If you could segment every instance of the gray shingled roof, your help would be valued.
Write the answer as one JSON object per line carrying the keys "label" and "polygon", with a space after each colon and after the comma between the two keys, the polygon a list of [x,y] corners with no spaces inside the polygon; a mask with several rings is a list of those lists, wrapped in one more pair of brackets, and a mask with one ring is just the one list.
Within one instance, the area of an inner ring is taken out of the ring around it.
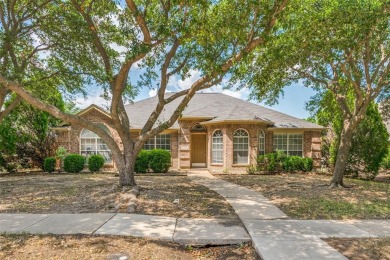
{"label": "gray shingled roof", "polygon": [[[231,121],[254,121],[263,122],[277,128],[299,128],[324,129],[322,126],[275,111],[253,103],[236,98],[220,93],[196,93],[182,114],[183,118],[188,117],[208,117],[212,122]],[[158,97],[154,97],[136,102],[132,104],[126,105],[126,111],[129,117],[132,129],[141,129],[154,109],[158,101]],[[157,124],[168,119],[175,109],[183,97],[181,97],[166,106],[160,116]],[[179,128],[177,121],[171,128]],[[165,95],[173,95],[169,93]]]}

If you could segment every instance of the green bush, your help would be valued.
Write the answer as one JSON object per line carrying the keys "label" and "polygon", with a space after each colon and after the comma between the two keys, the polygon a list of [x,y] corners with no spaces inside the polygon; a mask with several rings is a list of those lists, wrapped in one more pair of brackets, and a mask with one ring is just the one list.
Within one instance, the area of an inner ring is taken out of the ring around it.
{"label": "green bush", "polygon": [[258,164],[258,170],[263,171],[270,173],[274,173],[283,171],[290,172],[301,171],[308,172],[312,171],[313,167],[313,162],[312,158],[304,158],[297,156],[287,156],[284,152],[278,151],[276,152],[267,154],[259,156],[257,160]]}
{"label": "green bush", "polygon": [[64,169],[66,172],[73,173],[77,173],[82,171],[84,167],[85,161],[85,157],[78,154],[70,154],[66,156],[64,160]]}
{"label": "green bush", "polygon": [[3,156],[4,155],[0,154],[0,167],[5,167],[6,165],[6,161]]}
{"label": "green bush", "polygon": [[285,158],[283,162],[283,170],[286,171],[294,172],[297,171],[302,171],[304,167],[304,165],[303,158],[298,156],[289,156]]}
{"label": "green bush", "polygon": [[45,171],[49,173],[51,173],[55,171],[55,169],[56,159],[53,157],[47,157],[49,158],[45,158],[43,166],[44,170]]}
{"label": "green bush", "polygon": [[156,173],[164,173],[168,172],[169,168],[171,165],[171,157],[170,152],[162,149],[155,149],[150,151],[150,168]]}
{"label": "green bush", "polygon": [[386,157],[383,158],[381,166],[385,169],[388,170],[390,169],[390,148],[386,156]]}
{"label": "green bush", "polygon": [[103,156],[101,155],[93,155],[88,158],[88,169],[92,172],[97,172],[104,166],[105,160]]}
{"label": "green bush", "polygon": [[303,158],[303,169],[301,169],[305,172],[311,172],[313,169],[313,159],[311,158]]}
{"label": "green bush", "polygon": [[274,173],[282,171],[282,166],[284,159],[285,161],[286,156],[283,152],[279,151],[276,152],[267,154],[259,156],[257,160],[258,166],[258,170],[263,171],[270,173]]}
{"label": "green bush", "polygon": [[144,173],[148,171],[149,167],[150,157],[151,151],[147,150],[141,150],[136,159],[135,166],[135,172],[138,173]]}

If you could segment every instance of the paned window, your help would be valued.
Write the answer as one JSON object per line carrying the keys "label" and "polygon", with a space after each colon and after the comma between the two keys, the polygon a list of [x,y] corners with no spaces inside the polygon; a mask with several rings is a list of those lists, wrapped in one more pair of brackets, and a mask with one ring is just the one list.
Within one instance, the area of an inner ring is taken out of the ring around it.
{"label": "paned window", "polygon": [[264,155],[265,153],[265,134],[263,130],[260,130],[259,135],[259,155]]}
{"label": "paned window", "polygon": [[275,133],[273,136],[273,149],[274,151],[279,150],[286,152],[288,155],[303,156],[303,134],[299,134]]}
{"label": "paned window", "polygon": [[223,163],[223,134],[221,130],[216,130],[218,131],[215,131],[212,137],[212,163],[221,164]]}
{"label": "paned window", "polygon": [[244,130],[243,129],[239,129],[234,132],[233,137],[233,164],[248,164],[249,162],[249,137],[248,133]]}
{"label": "paned window", "polygon": [[170,140],[170,134],[161,134],[151,138],[145,143],[143,148],[146,150],[158,149],[162,149],[170,151],[171,147]]}
{"label": "paned window", "polygon": [[[105,163],[112,163],[112,154],[109,148],[108,147],[98,135],[91,131],[87,129],[83,129],[80,135],[80,154],[86,157],[88,162],[88,157],[92,155],[100,154],[101,155],[105,158]],[[108,129],[104,126],[101,125],[102,128],[109,133]]]}

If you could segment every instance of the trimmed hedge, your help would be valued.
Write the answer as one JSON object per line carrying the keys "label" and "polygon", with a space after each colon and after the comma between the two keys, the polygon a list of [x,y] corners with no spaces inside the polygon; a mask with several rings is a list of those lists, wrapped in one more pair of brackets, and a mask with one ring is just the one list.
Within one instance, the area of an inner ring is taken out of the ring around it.
{"label": "trimmed hedge", "polygon": [[55,171],[56,159],[53,157],[47,157],[49,158],[45,158],[43,165],[44,171],[50,173],[51,173]]}
{"label": "trimmed hedge", "polygon": [[81,172],[84,168],[85,161],[85,157],[78,154],[70,154],[66,156],[64,160],[64,169],[66,172],[73,173],[77,173]]}
{"label": "trimmed hedge", "polygon": [[149,167],[150,157],[151,151],[149,150],[141,150],[138,155],[136,159],[135,166],[135,172],[138,173],[145,173],[148,171]]}
{"label": "trimmed hedge", "polygon": [[105,160],[103,156],[101,155],[93,155],[88,158],[88,169],[92,172],[97,172],[104,166],[105,162]]}
{"label": "trimmed hedge", "polygon": [[141,150],[136,159],[135,166],[135,172],[138,173],[143,173],[147,172],[151,170],[155,173],[167,173],[171,165],[171,156],[170,152],[162,149],[154,149],[152,150]]}
{"label": "trimmed hedge", "polygon": [[292,172],[299,171],[308,172],[312,171],[313,167],[313,162],[312,158],[305,158],[297,156],[289,156],[284,153],[280,151],[266,154],[258,157],[257,162],[258,163],[257,167],[259,171],[264,171],[270,173],[282,172],[283,171],[288,172]]}
{"label": "trimmed hedge", "polygon": [[167,173],[171,165],[171,156],[170,152],[162,149],[155,149],[150,151],[150,168],[156,173]]}

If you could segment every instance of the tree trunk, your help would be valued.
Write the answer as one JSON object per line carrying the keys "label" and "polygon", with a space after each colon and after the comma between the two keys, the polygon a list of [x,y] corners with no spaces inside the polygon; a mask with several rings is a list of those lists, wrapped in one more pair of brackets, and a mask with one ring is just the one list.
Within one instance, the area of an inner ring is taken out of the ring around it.
{"label": "tree trunk", "polygon": [[351,148],[353,132],[354,128],[350,121],[344,120],[343,127],[340,137],[340,143],[338,149],[335,166],[334,170],[333,177],[330,184],[330,188],[335,188],[341,186],[341,187],[345,187],[344,183],[343,182],[343,178],[347,165],[349,153],[350,148]]}
{"label": "tree trunk", "polygon": [[126,156],[125,154],[125,161],[123,165],[118,165],[119,175],[120,179],[119,180],[119,185],[122,186],[128,186],[133,187],[137,186],[134,176],[134,169],[136,156],[130,155],[132,156]]}

